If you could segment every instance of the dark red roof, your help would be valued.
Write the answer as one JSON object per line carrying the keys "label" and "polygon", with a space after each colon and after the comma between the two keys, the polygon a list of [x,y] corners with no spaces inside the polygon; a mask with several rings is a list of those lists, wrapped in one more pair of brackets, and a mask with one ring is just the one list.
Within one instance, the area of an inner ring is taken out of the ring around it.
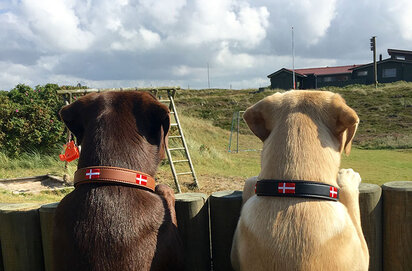
{"label": "dark red roof", "polygon": [[[313,68],[299,69],[295,69],[295,72],[301,74],[307,75],[311,74],[318,75],[340,74],[351,73],[351,69],[358,67],[363,65],[347,65],[347,66],[327,67]],[[292,71],[293,70],[289,69],[288,70],[292,72]]]}

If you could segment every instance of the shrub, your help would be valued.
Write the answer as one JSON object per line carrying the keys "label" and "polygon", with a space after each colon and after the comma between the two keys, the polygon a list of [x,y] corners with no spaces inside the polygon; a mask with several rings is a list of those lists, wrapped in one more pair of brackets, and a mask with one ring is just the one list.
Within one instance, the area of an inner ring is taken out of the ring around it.
{"label": "shrub", "polygon": [[63,105],[62,99],[57,95],[57,91],[60,87],[54,84],[48,84],[44,86],[37,86],[33,89],[23,84],[19,84],[9,92],[4,91],[0,92],[0,150],[10,156],[16,156],[25,152],[31,152],[50,153],[56,150],[57,145],[64,142],[64,124],[59,120],[58,111]]}

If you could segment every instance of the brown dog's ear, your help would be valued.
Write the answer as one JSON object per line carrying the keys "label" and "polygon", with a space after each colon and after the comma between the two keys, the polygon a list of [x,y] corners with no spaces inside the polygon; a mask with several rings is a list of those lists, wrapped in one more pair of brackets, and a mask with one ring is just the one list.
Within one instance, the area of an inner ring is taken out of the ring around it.
{"label": "brown dog's ear", "polygon": [[250,129],[256,136],[262,140],[262,142],[266,140],[266,139],[269,135],[271,131],[271,128],[269,128],[269,124],[267,119],[265,118],[265,114],[267,114],[266,110],[268,102],[267,99],[263,99],[247,109],[243,115],[243,117]]}
{"label": "brown dog's ear", "polygon": [[345,154],[348,156],[351,150],[352,141],[356,132],[359,122],[359,118],[355,111],[346,104],[344,100],[340,95],[336,94],[332,102],[332,107],[334,112],[334,116],[336,116],[336,121],[334,124],[334,133],[340,143],[339,149],[341,153],[345,150]]}
{"label": "brown dog's ear", "polygon": [[76,136],[78,144],[80,145],[83,136],[84,130],[83,124],[82,121],[83,109],[83,105],[80,101],[76,101],[71,104],[65,106],[61,109],[59,113],[62,120],[71,132]]}
{"label": "brown dog's ear", "polygon": [[[150,144],[158,146],[159,153],[159,157],[164,160],[165,154],[165,148],[168,143],[168,135],[170,127],[170,112],[167,106],[159,102],[153,97],[147,93],[144,93],[135,105],[134,113],[136,118],[137,126],[139,131],[146,139]],[[145,114],[146,117],[142,118]]]}

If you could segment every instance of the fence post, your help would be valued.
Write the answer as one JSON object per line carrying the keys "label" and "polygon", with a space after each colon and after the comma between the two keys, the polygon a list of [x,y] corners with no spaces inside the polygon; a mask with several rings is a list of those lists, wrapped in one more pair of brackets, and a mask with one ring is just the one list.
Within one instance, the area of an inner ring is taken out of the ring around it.
{"label": "fence post", "polygon": [[213,271],[225,270],[223,271],[233,270],[231,266],[230,255],[233,237],[239,219],[242,202],[242,191],[222,191],[213,193],[209,198],[211,226],[212,251]]}
{"label": "fence post", "polygon": [[1,250],[1,241],[0,243],[0,271],[4,271],[3,258]]}
{"label": "fence post", "polygon": [[44,258],[45,271],[49,271],[53,270],[53,237],[54,223],[55,211],[59,203],[60,202],[55,202],[57,203],[52,203],[44,205],[39,209],[41,229],[42,239],[43,252]]}
{"label": "fence post", "polygon": [[238,110],[237,115],[237,146],[236,150],[238,150],[235,152],[239,153],[239,132],[240,126],[239,128],[240,124],[240,113]]}
{"label": "fence post", "polygon": [[362,229],[368,246],[370,257],[369,267],[369,271],[382,271],[382,204],[381,197],[382,191],[381,187],[375,184],[361,183],[359,190],[359,200],[361,220]]}
{"label": "fence post", "polygon": [[40,271],[44,270],[44,266],[42,249],[40,223],[38,209],[41,204],[26,203],[24,204],[8,204],[0,206],[0,235],[4,269],[6,271]]}
{"label": "fence post", "polygon": [[211,263],[210,250],[209,223],[208,205],[206,203],[207,199],[207,195],[202,193],[185,193],[181,194],[176,194],[175,206],[179,233],[182,239],[184,247],[185,265],[185,270],[190,271],[209,271]]}
{"label": "fence post", "polygon": [[400,271],[405,270],[411,270],[412,264],[412,181],[397,181],[382,184],[383,195],[383,264],[384,270],[395,270]]}

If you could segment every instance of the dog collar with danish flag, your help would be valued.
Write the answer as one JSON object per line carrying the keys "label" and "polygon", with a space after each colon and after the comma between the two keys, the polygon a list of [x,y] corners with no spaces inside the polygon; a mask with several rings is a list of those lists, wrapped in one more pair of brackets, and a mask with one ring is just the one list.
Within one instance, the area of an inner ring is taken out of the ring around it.
{"label": "dog collar with danish flag", "polygon": [[336,201],[339,199],[339,189],[333,186],[328,185],[323,183],[304,181],[294,181],[272,180],[261,180],[256,183],[255,191],[257,196],[268,196],[291,197],[300,197],[315,198],[331,200]]}
{"label": "dog collar with danish flag", "polygon": [[154,191],[155,189],[155,182],[154,178],[146,174],[141,172],[128,169],[114,167],[102,166],[98,166],[92,167],[81,168],[76,171],[74,175],[74,186],[85,183],[118,183],[131,185],[149,189],[149,190]]}

